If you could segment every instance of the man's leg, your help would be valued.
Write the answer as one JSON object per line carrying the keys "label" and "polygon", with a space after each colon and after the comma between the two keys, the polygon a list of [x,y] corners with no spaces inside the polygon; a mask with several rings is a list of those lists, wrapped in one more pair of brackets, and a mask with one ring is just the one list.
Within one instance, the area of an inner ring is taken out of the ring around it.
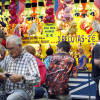
{"label": "man's leg", "polygon": [[99,91],[97,86],[96,95],[96,100],[100,100]]}
{"label": "man's leg", "polygon": [[43,98],[44,94],[44,91],[42,87],[35,87],[35,94],[34,99],[41,98]]}
{"label": "man's leg", "polygon": [[15,90],[14,93],[10,94],[7,98],[7,100],[30,100],[30,98],[28,94],[23,90],[18,89],[20,90]]}

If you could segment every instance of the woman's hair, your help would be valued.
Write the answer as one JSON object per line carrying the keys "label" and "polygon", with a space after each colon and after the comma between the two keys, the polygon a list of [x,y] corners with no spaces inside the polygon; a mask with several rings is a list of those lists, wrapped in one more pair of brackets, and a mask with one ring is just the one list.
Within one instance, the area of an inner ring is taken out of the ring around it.
{"label": "woman's hair", "polygon": [[53,55],[53,49],[51,48],[47,49],[46,52],[47,56],[52,55]]}
{"label": "woman's hair", "polygon": [[3,60],[6,54],[6,50],[4,46],[0,45],[0,55],[2,55],[2,58],[0,58],[1,62]]}
{"label": "woman's hair", "polygon": [[30,45],[25,46],[23,48],[28,52],[33,55],[37,54],[36,53],[36,51],[34,47]]}
{"label": "woman's hair", "polygon": [[4,32],[0,29],[0,38],[3,38],[3,40],[7,40],[6,39]]}
{"label": "woman's hair", "polygon": [[63,51],[68,52],[70,51],[71,46],[69,42],[65,41],[62,41],[56,45],[58,46],[56,47],[60,48],[58,49],[63,48]]}
{"label": "woman's hair", "polygon": [[82,48],[79,49],[80,54],[84,54],[84,49]]}
{"label": "woman's hair", "polygon": [[21,44],[22,46],[22,43],[21,38],[15,35],[11,35],[7,38],[6,42],[12,41],[13,42],[17,45]]}

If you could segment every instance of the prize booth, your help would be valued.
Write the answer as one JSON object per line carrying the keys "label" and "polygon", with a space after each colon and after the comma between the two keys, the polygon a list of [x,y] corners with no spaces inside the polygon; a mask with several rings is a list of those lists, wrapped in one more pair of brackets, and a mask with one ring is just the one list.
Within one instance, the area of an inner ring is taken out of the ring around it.
{"label": "prize booth", "polygon": [[[23,44],[23,46],[27,45],[31,45],[35,47],[36,51],[36,55],[43,61],[46,56],[46,51],[48,48],[52,48],[55,55],[57,49],[56,45],[61,41],[66,40],[64,41],[69,41],[71,45],[70,55],[74,57],[77,61],[77,65],[79,65],[78,61],[80,57],[78,51],[80,47],[84,48],[84,50],[86,57],[86,64],[87,70],[83,70],[79,71],[79,73],[78,78],[74,79],[70,77],[69,83],[70,87],[70,90],[73,98],[80,99],[86,99],[95,100],[95,93],[96,89],[95,82],[92,80],[91,75],[92,68],[91,59],[92,55],[91,55],[93,47],[97,43],[98,39],[98,36],[100,32],[100,0],[0,0],[0,28],[6,33],[6,37],[13,34],[17,34],[22,40]],[[16,32],[16,29],[18,29],[18,32]]]}

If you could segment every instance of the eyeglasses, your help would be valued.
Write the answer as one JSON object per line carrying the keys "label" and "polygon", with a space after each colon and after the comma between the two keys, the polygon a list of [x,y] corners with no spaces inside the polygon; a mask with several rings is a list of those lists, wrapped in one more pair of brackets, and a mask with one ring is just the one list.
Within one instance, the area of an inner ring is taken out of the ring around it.
{"label": "eyeglasses", "polygon": [[9,51],[10,51],[14,50],[17,45],[16,46],[9,48],[5,48]]}

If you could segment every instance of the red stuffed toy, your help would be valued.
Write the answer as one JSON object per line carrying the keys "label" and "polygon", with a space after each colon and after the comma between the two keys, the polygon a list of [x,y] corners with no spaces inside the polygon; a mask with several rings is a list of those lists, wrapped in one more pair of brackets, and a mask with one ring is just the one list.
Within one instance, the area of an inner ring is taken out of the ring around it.
{"label": "red stuffed toy", "polygon": [[17,14],[17,7],[16,0],[12,0],[8,8],[9,9],[9,13],[12,15],[8,17],[12,20],[9,21],[9,24],[14,24],[12,23],[18,24],[18,18],[16,14]]}
{"label": "red stuffed toy", "polygon": [[52,0],[47,0],[46,5],[47,6],[53,5],[53,4]]}
{"label": "red stuffed toy", "polygon": [[54,23],[55,22],[53,10],[55,9],[52,8],[50,8],[46,10],[46,14],[48,14],[43,18],[45,18],[44,21],[44,23]]}

